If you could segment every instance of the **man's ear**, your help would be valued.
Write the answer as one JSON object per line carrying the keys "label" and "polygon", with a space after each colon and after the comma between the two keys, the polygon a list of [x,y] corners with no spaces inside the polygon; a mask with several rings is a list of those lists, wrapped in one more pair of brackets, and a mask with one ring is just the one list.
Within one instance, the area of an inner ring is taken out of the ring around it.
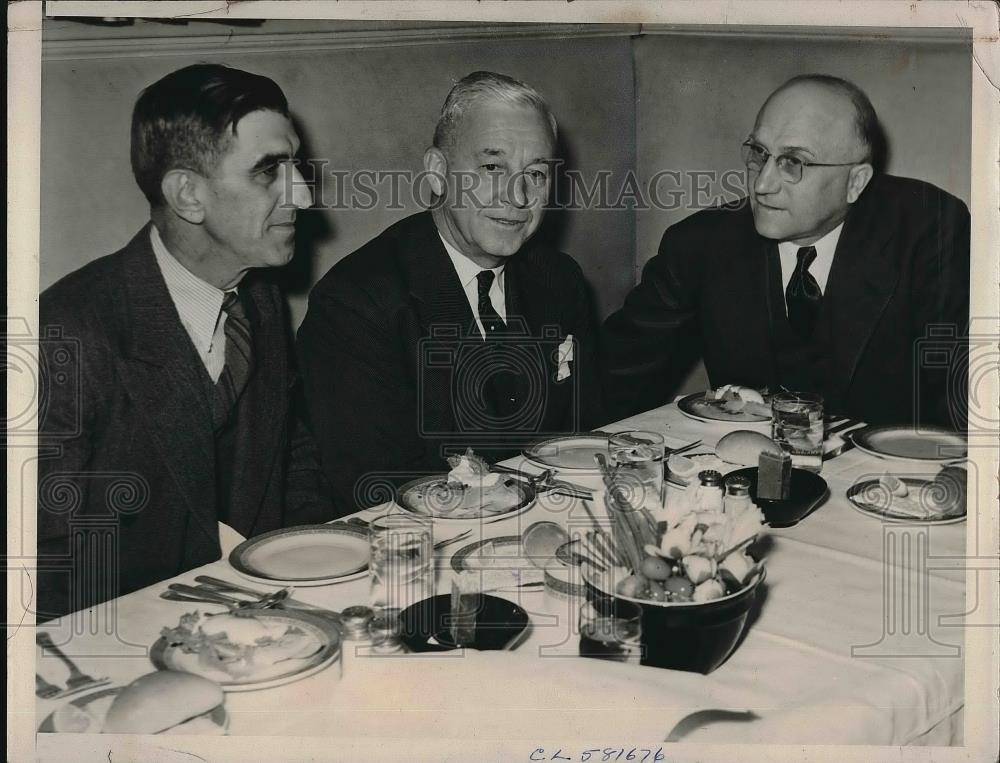
{"label": "man's ear", "polygon": [[179,217],[190,223],[198,225],[205,220],[205,211],[200,194],[202,179],[197,173],[186,169],[173,169],[166,173],[161,181],[161,189],[166,205]]}
{"label": "man's ear", "polygon": [[447,159],[442,151],[436,147],[430,147],[425,151],[424,158],[424,168],[428,178],[432,192],[437,196],[441,197],[445,196],[446,190]]}
{"label": "man's ear", "polygon": [[868,163],[853,166],[849,173],[847,187],[847,202],[852,205],[859,197],[870,181],[873,176],[874,172],[872,165]]}

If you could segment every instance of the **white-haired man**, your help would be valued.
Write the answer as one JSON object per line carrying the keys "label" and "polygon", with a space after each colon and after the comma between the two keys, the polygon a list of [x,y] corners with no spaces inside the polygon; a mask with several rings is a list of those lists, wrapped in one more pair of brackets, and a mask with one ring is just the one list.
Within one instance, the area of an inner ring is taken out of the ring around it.
{"label": "white-haired man", "polygon": [[374,486],[394,483],[419,474],[447,471],[446,456],[470,446],[491,460],[508,455],[542,434],[574,431],[601,420],[594,341],[596,330],[588,291],[580,267],[569,257],[534,239],[548,199],[556,138],[556,122],[540,93],[519,81],[493,72],[473,72],[455,85],[442,108],[433,143],[423,157],[436,201],[432,209],[403,219],[334,266],[311,292],[308,312],[298,336],[311,418],[320,446],[322,463],[341,505],[368,505],[387,497]]}

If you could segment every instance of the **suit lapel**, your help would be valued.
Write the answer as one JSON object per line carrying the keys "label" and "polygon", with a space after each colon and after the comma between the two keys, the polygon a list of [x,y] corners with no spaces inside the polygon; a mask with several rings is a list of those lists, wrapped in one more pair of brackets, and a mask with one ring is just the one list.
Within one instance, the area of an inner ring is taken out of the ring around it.
{"label": "suit lapel", "polygon": [[[151,419],[150,436],[175,484],[203,541],[218,545],[215,497],[214,441],[211,405],[200,370],[192,361],[198,359],[197,352],[181,322],[153,253],[147,225],[130,243],[124,261],[125,283],[118,332],[126,338],[124,352],[124,384],[129,394]],[[184,525],[184,514],[179,511],[167,518],[180,530]]]}
{"label": "suit lapel", "polygon": [[853,207],[846,220],[837,246],[824,297],[824,308],[832,328],[833,368],[845,390],[849,387],[863,352],[898,284],[899,272],[890,260],[887,244],[892,234],[891,229],[878,225],[874,191],[870,188]]}

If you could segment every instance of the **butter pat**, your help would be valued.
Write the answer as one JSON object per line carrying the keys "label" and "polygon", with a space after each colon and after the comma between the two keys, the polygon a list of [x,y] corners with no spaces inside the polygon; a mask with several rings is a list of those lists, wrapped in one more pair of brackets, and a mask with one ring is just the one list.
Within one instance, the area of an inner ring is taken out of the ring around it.
{"label": "butter pat", "polygon": [[792,464],[791,455],[783,451],[779,454],[764,452],[759,455],[758,468],[757,497],[766,500],[784,500],[790,497],[790,488]]}

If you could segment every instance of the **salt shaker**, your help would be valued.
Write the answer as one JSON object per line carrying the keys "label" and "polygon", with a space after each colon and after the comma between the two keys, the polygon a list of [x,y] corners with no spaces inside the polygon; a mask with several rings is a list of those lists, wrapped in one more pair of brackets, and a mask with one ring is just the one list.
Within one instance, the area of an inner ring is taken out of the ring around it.
{"label": "salt shaker", "polygon": [[751,499],[749,493],[750,485],[750,481],[747,477],[741,476],[733,476],[725,480],[726,490],[726,494],[724,498],[724,509],[725,513],[739,513],[751,504]]}
{"label": "salt shaker", "polygon": [[699,506],[702,510],[711,511],[723,511],[723,503],[722,476],[717,470],[706,470],[698,473],[700,484],[698,489],[697,498]]}
{"label": "salt shaker", "polygon": [[351,606],[341,611],[342,629],[342,635],[345,640],[356,641],[366,641],[370,640],[369,626],[374,617],[374,611],[366,606]]}
{"label": "salt shaker", "polygon": [[403,646],[401,638],[401,628],[399,620],[399,611],[391,609],[377,611],[368,624],[368,635],[371,641],[373,653],[382,655],[399,653],[403,651]]}

